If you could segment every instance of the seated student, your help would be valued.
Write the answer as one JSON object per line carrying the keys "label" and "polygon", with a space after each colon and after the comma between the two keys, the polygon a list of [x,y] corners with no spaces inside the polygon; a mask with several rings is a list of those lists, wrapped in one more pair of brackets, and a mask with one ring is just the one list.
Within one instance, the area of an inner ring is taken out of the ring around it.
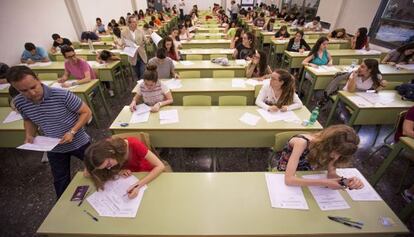
{"label": "seated student", "polygon": [[229,25],[225,29],[225,35],[226,33],[225,38],[227,39],[231,39],[235,35],[237,28],[237,23],[235,21],[231,21]]}
{"label": "seated student", "polygon": [[190,34],[184,26],[185,25],[179,25],[178,30],[179,28],[179,37],[180,41],[185,40],[191,40],[191,38],[192,38]]}
{"label": "seated student", "polygon": [[384,58],[381,63],[386,63],[391,65],[402,64],[410,64],[414,63],[414,42],[407,44],[401,46],[396,49],[390,51]]}
{"label": "seated student", "polygon": [[262,51],[258,51],[257,49],[255,53],[252,58],[252,59],[249,63],[246,68],[246,77],[249,78],[255,78],[260,81],[264,80],[264,79],[268,78],[272,71],[270,67],[267,63],[267,59],[266,54]]}
{"label": "seated student", "polygon": [[285,22],[289,22],[291,23],[297,19],[295,18],[297,18],[295,13],[294,12],[290,12],[284,19]]}
{"label": "seated student", "polygon": [[288,51],[299,52],[303,53],[303,51],[309,51],[310,49],[310,47],[304,39],[303,40],[304,33],[303,31],[299,31],[295,33],[295,36],[290,39],[287,46],[286,50]]}
{"label": "seated student", "polygon": [[[345,125],[333,125],[319,132],[308,134],[301,134],[292,136],[278,156],[277,161],[277,169],[280,171],[285,171],[285,183],[290,186],[322,186],[334,189],[341,189],[345,188],[354,189],[360,189],[364,186],[361,180],[356,177],[347,177],[348,182],[345,187],[342,179],[336,172],[336,168],[351,161],[353,156],[357,150],[360,140],[353,128]],[[321,169],[327,170],[327,178],[323,179],[306,179],[296,176],[296,171],[320,170]]]}
{"label": "seated student", "polygon": [[0,62],[0,84],[3,84],[8,83],[6,77],[7,74],[9,70],[9,66],[7,64],[3,63]]}
{"label": "seated student", "polygon": [[121,16],[118,22],[119,26],[122,27],[126,27],[127,26],[125,18],[122,16]]}
{"label": "seated student", "polygon": [[194,12],[192,12],[191,15],[191,23],[194,27],[197,23],[198,25],[198,18],[196,13]]}
{"label": "seated student", "polygon": [[270,18],[266,24],[265,24],[263,28],[265,31],[272,32],[274,30],[275,18]]}
{"label": "seated student", "polygon": [[300,17],[296,19],[293,21],[291,26],[293,27],[291,28],[297,28],[306,26],[305,25],[305,18],[304,16],[300,16]]}
{"label": "seated student", "polygon": [[34,64],[32,63],[39,62],[48,62],[50,61],[48,55],[48,53],[44,49],[40,47],[37,47],[32,43],[29,42],[24,44],[25,49],[22,54],[21,59],[21,63]]}
{"label": "seated student", "polygon": [[153,32],[152,28],[150,27],[148,23],[145,23],[143,26],[143,31],[145,35],[146,36],[150,37],[150,36]]}
{"label": "seated student", "polygon": [[317,41],[310,52],[308,56],[303,60],[302,65],[304,66],[308,66],[317,67],[323,65],[327,65],[331,66],[332,64],[332,58],[327,49],[327,48],[329,41],[327,37],[321,36]]}
{"label": "seated student", "polygon": [[259,27],[263,27],[266,22],[265,19],[265,13],[263,12],[261,12],[259,17],[256,18],[253,22],[254,26]]}
{"label": "seated student", "polygon": [[159,29],[158,26],[154,23],[155,22],[151,20],[151,21],[148,22],[149,27],[153,30],[158,30]]}
{"label": "seated student", "polygon": [[252,32],[248,32],[244,34],[242,38],[242,43],[237,46],[233,54],[234,58],[239,59],[251,60],[249,59],[254,55],[255,51],[255,37]]}
{"label": "seated student", "polygon": [[336,29],[330,33],[329,32],[328,38],[339,39],[348,39],[348,37],[345,29],[343,28],[338,28],[340,29]]}
{"label": "seated student", "polygon": [[63,45],[73,46],[70,40],[66,38],[61,38],[59,34],[54,33],[53,35],[52,33],[53,45],[51,48],[51,52],[54,53],[56,53],[58,48],[60,49]]}
{"label": "seated student", "polygon": [[351,92],[357,92],[369,90],[373,89],[377,91],[381,90],[388,83],[384,80],[382,80],[382,76],[378,66],[378,61],[375,59],[365,59],[361,65],[359,66],[357,70],[351,73],[345,86],[343,90]]}
{"label": "seated student", "polygon": [[136,111],[136,105],[142,97],[143,103],[151,107],[151,112],[158,112],[162,106],[168,105],[173,103],[173,98],[171,92],[167,86],[162,82],[158,80],[157,65],[147,65],[143,76],[143,80],[140,80],[137,89],[136,94],[133,99],[130,105],[130,111]]}
{"label": "seated student", "polygon": [[287,15],[287,11],[284,7],[277,16],[279,18],[284,19]]}
{"label": "seated student", "polygon": [[94,31],[95,32],[99,34],[106,34],[105,26],[102,22],[101,18],[97,17],[99,18],[96,18],[96,25]]}
{"label": "seated student", "polygon": [[123,40],[122,39],[121,35],[121,31],[119,27],[115,27],[113,30],[113,33],[115,37],[114,36],[114,40],[112,44],[113,48],[118,49],[123,49],[125,46],[125,44]]}
{"label": "seated student", "polygon": [[174,29],[173,27],[169,36],[173,39],[174,43],[174,47],[175,45],[176,49],[178,49],[182,48],[182,47],[179,36],[179,31],[178,27],[174,27]]}
{"label": "seated student", "polygon": [[155,16],[151,16],[151,22],[152,20],[157,27],[161,27],[162,23],[160,19],[156,18]]}
{"label": "seated student", "polygon": [[321,17],[317,16],[313,18],[311,22],[310,22],[305,25],[305,29],[303,30],[314,31],[321,31],[322,29],[322,27],[320,22],[320,18]]}
{"label": "seated student", "polygon": [[367,35],[368,31],[367,28],[363,27],[361,28],[359,28],[356,33],[351,39],[351,48],[354,49],[364,49],[364,48],[368,51],[370,50],[369,45],[369,38]]}
{"label": "seated student", "polygon": [[275,33],[275,38],[278,39],[285,39],[290,37],[290,34],[288,32],[287,27],[288,26],[284,25]]}
{"label": "seated student", "polygon": [[165,48],[158,48],[156,53],[156,57],[150,59],[148,62],[149,65],[155,65],[157,66],[157,70],[158,78],[161,79],[179,78],[179,76],[175,71],[175,67],[172,59],[166,56],[166,52],[167,53]]}
{"label": "seated student", "polygon": [[193,26],[192,21],[191,23],[191,18],[187,17],[186,18],[184,22],[184,26],[189,33],[195,32],[196,28],[194,27]]}
{"label": "seated student", "polygon": [[255,101],[256,105],[268,111],[273,112],[281,111],[283,112],[298,109],[300,109],[303,105],[297,94],[295,92],[295,79],[290,73],[282,69],[278,69],[272,72],[271,75],[270,82],[264,83]]}
{"label": "seated student", "polygon": [[142,9],[140,9],[137,16],[138,20],[144,20],[145,19],[145,15]]}
{"label": "seated student", "polygon": [[176,61],[180,60],[180,55],[179,57],[178,49],[175,47],[174,42],[174,41],[171,37],[167,36],[160,42],[162,48],[166,49],[166,53],[167,57],[171,58],[171,59]]}
{"label": "seated student", "polygon": [[237,47],[238,45],[242,43],[242,37],[244,34],[244,29],[241,27],[237,28],[235,35],[231,39],[230,48],[233,49]]}
{"label": "seated student", "polygon": [[[92,79],[96,79],[96,75],[95,72],[88,63],[84,60],[76,57],[76,54],[73,48],[69,46],[64,46],[61,48],[61,52],[65,59],[64,68],[65,66],[65,71],[62,77],[58,79],[58,83],[62,83],[62,87],[68,87],[87,83],[91,81]],[[71,83],[67,83],[69,76],[76,77],[77,81]]]}
{"label": "seated student", "polygon": [[141,188],[156,178],[164,171],[165,167],[162,161],[152,152],[145,146],[145,144],[135,137],[130,137],[124,138],[115,137],[104,139],[89,146],[85,153],[85,158],[84,162],[85,166],[85,176],[89,176],[98,190],[104,188],[105,182],[119,178],[119,176],[126,177],[132,175],[132,172],[150,172],[142,178],[136,183],[130,186],[125,192],[128,196],[131,199],[135,198]]}
{"label": "seated student", "polygon": [[[98,52],[96,57],[96,61],[100,63],[100,64],[109,63],[116,61],[120,61],[122,59],[118,56],[117,56],[113,53],[107,50],[103,50],[99,52]],[[108,90],[109,95],[112,97],[114,96],[114,92],[111,88],[111,86],[109,82],[108,81],[104,81],[102,82]]]}

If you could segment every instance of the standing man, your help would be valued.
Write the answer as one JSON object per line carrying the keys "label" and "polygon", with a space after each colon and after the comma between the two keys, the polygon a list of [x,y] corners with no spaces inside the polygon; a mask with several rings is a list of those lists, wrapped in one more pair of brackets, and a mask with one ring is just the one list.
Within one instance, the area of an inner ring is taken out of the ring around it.
{"label": "standing man", "polygon": [[184,10],[185,4],[184,0],[180,0],[179,5],[180,16],[180,20],[184,20]]}
{"label": "standing man", "polygon": [[167,1],[169,0],[165,0],[163,5],[164,7],[164,11],[166,12],[170,12],[171,8],[171,6],[169,2]]}
{"label": "standing man", "polygon": [[140,29],[137,28],[137,17],[129,17],[127,21],[129,29],[121,32],[121,37],[127,47],[138,47],[138,49],[133,57],[128,57],[130,62],[133,66],[134,70],[137,75],[137,80],[141,79],[145,69],[145,65],[148,59],[146,54],[145,47],[146,40],[144,32]]}
{"label": "standing man", "polygon": [[231,8],[229,10],[231,14],[231,21],[235,22],[237,21],[237,17],[239,12],[239,8],[234,0],[232,0],[231,3]]}
{"label": "standing man", "polygon": [[90,138],[85,131],[84,126],[91,118],[91,111],[87,105],[78,97],[69,91],[61,89],[49,87],[41,83],[34,72],[29,68],[25,66],[15,66],[9,69],[7,76],[7,80],[16,89],[21,93],[14,98],[15,106],[22,116],[24,120],[25,136],[25,143],[32,143],[35,136],[39,128],[43,132],[44,136],[61,139],[58,145],[51,151],[47,153],[48,158],[54,180],[54,185],[57,197],[60,197],[70,182],[70,160],[72,155],[82,160],[84,156],[84,152],[90,143]]}

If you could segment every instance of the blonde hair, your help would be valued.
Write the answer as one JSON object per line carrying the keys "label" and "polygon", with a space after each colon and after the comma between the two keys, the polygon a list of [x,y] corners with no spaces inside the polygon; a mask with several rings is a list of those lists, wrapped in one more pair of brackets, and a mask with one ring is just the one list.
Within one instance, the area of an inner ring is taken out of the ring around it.
{"label": "blonde hair", "polygon": [[335,166],[342,166],[349,163],[353,157],[354,153],[357,151],[360,140],[354,129],[346,125],[333,125],[315,134],[314,133],[314,138],[311,142],[309,148],[309,152],[307,157],[312,166],[314,166],[317,168],[326,168],[331,161],[332,160],[331,153],[334,152],[341,156],[335,161]]}

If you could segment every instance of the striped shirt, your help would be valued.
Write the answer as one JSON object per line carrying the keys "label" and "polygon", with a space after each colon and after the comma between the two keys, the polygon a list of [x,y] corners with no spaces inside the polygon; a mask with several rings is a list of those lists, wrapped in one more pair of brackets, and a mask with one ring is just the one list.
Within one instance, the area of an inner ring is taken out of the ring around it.
{"label": "striped shirt", "polygon": [[[82,104],[82,100],[71,92],[67,90],[49,87],[42,84],[44,93],[43,100],[39,103],[35,103],[20,94],[14,98],[14,104],[25,120],[29,120],[38,126],[46,137],[61,138],[74,127],[79,118],[78,112]],[[52,150],[52,152],[63,153],[75,150],[88,143],[90,139],[83,126],[75,135],[71,143],[59,144]]]}
{"label": "striped shirt", "polygon": [[137,88],[137,94],[142,96],[143,98],[143,102],[149,106],[152,106],[159,102],[161,102],[165,100],[165,94],[166,94],[170,91],[168,87],[162,82],[159,79],[156,83],[151,89],[147,88],[143,80],[139,80],[139,85]]}

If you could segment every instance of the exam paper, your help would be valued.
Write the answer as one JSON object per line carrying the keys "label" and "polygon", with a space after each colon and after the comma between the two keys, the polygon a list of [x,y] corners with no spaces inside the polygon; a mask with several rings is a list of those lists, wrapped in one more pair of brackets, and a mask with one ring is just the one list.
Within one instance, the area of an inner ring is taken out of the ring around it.
{"label": "exam paper", "polygon": [[247,62],[245,61],[247,60],[241,59],[236,59],[235,61],[236,65],[238,65],[245,66]]}
{"label": "exam paper", "polygon": [[256,115],[249,113],[244,113],[240,118],[239,120],[242,121],[242,122],[252,126],[256,126],[258,122],[260,119],[260,117]]}
{"label": "exam paper", "polygon": [[356,190],[352,190],[346,189],[346,191],[350,196],[352,200],[357,201],[381,201],[382,199],[380,196],[364,177],[357,169],[353,168],[344,168],[342,169],[337,169],[337,174],[346,178],[350,178],[355,177],[359,178],[363,183],[364,184],[364,188]]}
{"label": "exam paper", "polygon": [[180,61],[181,64],[187,66],[188,66],[195,64],[191,61]]}
{"label": "exam paper", "polygon": [[245,85],[245,81],[242,79],[232,79],[232,87],[237,88],[243,88],[247,87]]}
{"label": "exam paper", "polygon": [[257,109],[257,112],[269,123],[279,121],[291,122],[295,122],[299,121],[300,123],[300,119],[297,116],[293,111],[279,112],[281,111],[275,112],[270,112],[263,109]]}
{"label": "exam paper", "polygon": [[48,66],[52,64],[52,62],[37,62],[33,64],[27,64],[25,63],[20,65],[24,65],[30,67],[41,67]]}
{"label": "exam paper", "polygon": [[160,124],[166,124],[177,123],[179,122],[178,111],[175,109],[171,110],[164,110],[159,112]]}
{"label": "exam paper", "polygon": [[0,90],[6,89],[10,87],[10,84],[8,83],[3,83],[5,84],[0,84]]}
{"label": "exam paper", "polygon": [[[78,85],[67,87],[62,87],[62,83],[56,82],[54,82],[51,86],[51,87],[67,90],[69,90],[77,87]],[[70,84],[73,82],[77,81],[75,80],[67,80],[66,82]]]}
{"label": "exam paper", "polygon": [[247,79],[245,82],[245,84],[253,86],[260,85],[264,83],[261,81],[256,80],[252,79]]}
{"label": "exam paper", "polygon": [[332,66],[328,66],[322,65],[324,66],[320,66],[317,68],[313,68],[313,70],[316,70],[314,71],[322,73],[325,72],[335,72],[339,71],[336,67]]}
{"label": "exam paper", "polygon": [[101,63],[94,61],[87,61],[89,65],[93,68],[105,67],[107,64],[105,63]]}
{"label": "exam paper", "polygon": [[379,92],[381,93],[362,92],[357,92],[356,94],[372,104],[388,105],[394,102],[394,94],[392,93],[385,93]]}
{"label": "exam paper", "polygon": [[169,79],[171,80],[164,81],[168,88],[171,89],[178,89],[182,87],[181,80],[177,79]]}
{"label": "exam paper", "polygon": [[151,107],[147,106],[147,105],[143,103],[136,106],[136,109],[132,114],[130,121],[130,123],[143,123],[148,121],[149,119]]}
{"label": "exam paper", "polygon": [[286,186],[284,179],[285,174],[274,174],[266,173],[265,176],[268,191],[271,204],[272,208],[276,208],[295,209],[308,210],[309,208],[303,193],[301,187],[295,186]]}
{"label": "exam paper", "polygon": [[156,44],[154,45],[158,45],[158,44],[162,39],[162,37],[155,32],[154,31],[151,35],[151,37],[152,41]]}
{"label": "exam paper", "polygon": [[123,53],[127,54],[130,57],[134,57],[136,54],[138,50],[139,46],[135,47],[128,46],[123,49]]}
{"label": "exam paper", "polygon": [[[350,208],[350,207],[338,190],[335,190],[324,187],[312,186],[308,186],[309,189],[318,205],[322,211],[333,210],[339,210],[346,209]],[[311,175],[306,175],[302,176],[302,178],[307,179],[326,179],[328,175],[324,174],[315,174]]]}
{"label": "exam paper", "polygon": [[17,149],[21,149],[39,151],[50,151],[58,144],[61,139],[42,136],[36,136],[33,141],[33,143],[26,143],[18,147],[17,148]]}
{"label": "exam paper", "polygon": [[400,68],[408,70],[414,70],[414,64],[404,64],[406,65],[402,64],[395,65],[397,66],[395,67]]}
{"label": "exam paper", "polygon": [[19,113],[15,111],[11,111],[8,115],[4,120],[3,123],[10,123],[16,121],[21,120],[23,119],[20,113]]}
{"label": "exam paper", "polygon": [[134,176],[130,176],[126,178],[120,177],[115,180],[107,181],[104,186],[104,190],[100,190],[94,193],[87,198],[87,200],[90,204],[97,212],[100,216],[111,217],[125,217],[134,218],[136,215],[144,194],[144,192],[147,188],[147,186],[142,187],[139,191],[137,196],[133,199],[129,199],[126,194],[129,187],[135,184],[139,180]]}
{"label": "exam paper", "polygon": [[357,50],[356,49],[357,53],[361,54],[370,55],[381,54],[381,52],[376,50],[370,50],[368,51],[364,49],[359,49],[361,50]]}

